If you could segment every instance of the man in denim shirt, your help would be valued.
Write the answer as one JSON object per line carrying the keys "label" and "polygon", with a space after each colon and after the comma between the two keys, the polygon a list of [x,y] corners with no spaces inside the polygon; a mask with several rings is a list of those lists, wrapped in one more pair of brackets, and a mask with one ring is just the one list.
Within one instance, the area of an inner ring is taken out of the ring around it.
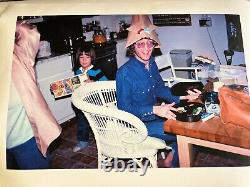
{"label": "man in denim shirt", "polygon": [[[163,122],[162,118],[175,119],[175,115],[172,111],[178,110],[172,106],[176,105],[182,99],[192,100],[197,98],[200,93],[197,89],[196,92],[188,91],[188,96],[176,96],[172,95],[170,88],[165,86],[153,57],[151,57],[152,52],[155,47],[159,47],[160,43],[154,30],[157,26],[152,25],[148,17],[149,16],[138,16],[133,16],[132,19],[131,27],[128,28],[129,32],[126,47],[129,47],[134,56],[129,59],[118,71],[116,76],[117,96],[117,105],[119,109],[132,113],[143,121],[147,127],[149,136],[156,137],[172,143],[171,145],[174,151],[174,156],[171,152],[168,156],[171,160],[173,156],[172,165],[168,165],[177,168],[179,164],[178,157],[178,153],[176,140],[176,136],[171,134],[165,134],[163,130]],[[161,98],[167,101],[168,104],[157,105],[157,98]]]}

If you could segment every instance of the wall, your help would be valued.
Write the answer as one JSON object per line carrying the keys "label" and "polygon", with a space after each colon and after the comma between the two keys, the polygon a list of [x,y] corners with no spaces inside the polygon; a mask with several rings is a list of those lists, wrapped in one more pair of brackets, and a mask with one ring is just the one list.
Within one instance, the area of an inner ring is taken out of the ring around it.
{"label": "wall", "polygon": [[[225,16],[222,14],[213,14],[209,15],[212,20],[212,27],[199,27],[199,19],[203,16],[200,14],[191,14],[192,26],[170,26],[158,27],[157,32],[159,36],[161,43],[161,50],[163,53],[167,53],[174,49],[188,49],[192,50],[193,54],[192,56],[194,61],[194,57],[200,55],[206,56],[212,59],[217,63],[226,64],[224,52],[228,47],[227,35],[226,26]],[[83,23],[94,20],[99,20],[102,27],[106,26],[110,28],[111,31],[118,31],[119,27],[119,21],[124,20],[128,23],[132,22],[131,21],[131,16],[127,15],[126,16],[120,15],[107,15],[103,16],[94,16],[93,18],[83,19]],[[232,65],[245,64],[244,53],[240,52],[235,52],[233,59]],[[211,42],[209,37],[208,30],[215,48],[214,50]],[[216,55],[215,50],[217,51],[218,59]]]}
{"label": "wall", "polygon": [[131,16],[127,15],[103,15],[99,16],[95,16],[90,18],[84,18],[82,19],[82,23],[85,24],[89,22],[91,22],[95,20],[100,21],[100,24],[102,28],[106,26],[112,31],[114,31],[118,32],[119,30],[119,22],[122,21],[127,21],[125,22],[130,23],[131,21]]}
{"label": "wall", "polygon": [[[192,22],[192,26],[170,26],[160,27],[157,31],[162,45],[161,49],[163,53],[167,53],[174,49],[191,49],[193,53],[193,57],[200,55],[206,56],[212,59],[217,63],[221,62],[222,64],[226,64],[225,58],[224,56],[224,52],[228,47],[227,35],[225,17],[224,15],[214,15],[216,14],[209,15],[212,20],[212,27],[199,27],[199,19],[203,16],[199,14],[194,14],[196,15],[191,15]],[[233,58],[233,64],[240,64],[245,63],[244,58],[244,53],[236,52]],[[215,51],[209,38],[208,30],[209,31],[213,43],[218,55],[219,61],[217,58]]]}

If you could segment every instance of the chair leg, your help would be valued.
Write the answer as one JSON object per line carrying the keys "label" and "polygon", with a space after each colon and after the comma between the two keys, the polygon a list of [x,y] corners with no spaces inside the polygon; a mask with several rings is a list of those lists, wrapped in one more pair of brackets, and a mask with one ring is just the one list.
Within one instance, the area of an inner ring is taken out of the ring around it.
{"label": "chair leg", "polygon": [[107,166],[105,164],[111,165],[109,164],[112,163],[113,158],[111,157],[106,156],[102,154],[99,156],[98,154],[98,167],[99,169],[103,169],[104,166]]}
{"label": "chair leg", "polygon": [[151,167],[152,168],[158,168],[157,163],[157,153],[156,155],[148,157],[147,159],[150,161]]}
{"label": "chair leg", "polygon": [[102,169],[103,157],[101,153],[98,153],[98,169]]}
{"label": "chair leg", "polygon": [[[157,154],[152,156],[146,157],[149,161],[150,164],[146,167],[154,168],[158,168],[157,163]],[[143,161],[142,163],[143,159],[143,158],[138,159],[136,158],[131,159],[138,164],[137,165],[141,168],[143,167]]]}
{"label": "chair leg", "polygon": [[170,89],[171,85],[171,82],[169,80],[168,82],[168,86]]}

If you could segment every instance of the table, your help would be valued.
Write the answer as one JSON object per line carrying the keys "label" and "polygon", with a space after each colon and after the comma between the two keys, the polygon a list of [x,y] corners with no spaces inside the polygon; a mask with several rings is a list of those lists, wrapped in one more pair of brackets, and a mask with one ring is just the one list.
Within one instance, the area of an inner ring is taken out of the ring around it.
{"label": "table", "polygon": [[177,140],[179,155],[180,167],[188,167],[192,166],[193,154],[192,149],[192,145],[197,145],[211,148],[238,154],[248,156],[250,157],[250,131],[242,127],[229,124],[225,125],[221,123],[220,118],[217,116],[205,122],[200,121],[198,122],[183,122],[175,120],[168,120],[164,122],[164,131],[168,133],[172,133],[177,135]]}

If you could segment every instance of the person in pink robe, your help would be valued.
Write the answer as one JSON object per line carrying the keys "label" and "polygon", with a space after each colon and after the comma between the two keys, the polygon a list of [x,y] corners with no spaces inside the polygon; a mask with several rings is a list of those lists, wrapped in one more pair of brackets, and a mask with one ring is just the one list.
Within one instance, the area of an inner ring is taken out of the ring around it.
{"label": "person in pink robe", "polygon": [[7,168],[12,169],[33,169],[50,168],[50,157],[48,151],[47,152],[49,145],[61,134],[61,128],[52,114],[37,84],[37,82],[34,68],[36,55],[39,49],[40,35],[35,26],[22,21],[23,22],[17,22],[15,35],[15,39],[13,55],[11,85],[8,111],[7,130],[7,142],[6,140],[7,148]]}

